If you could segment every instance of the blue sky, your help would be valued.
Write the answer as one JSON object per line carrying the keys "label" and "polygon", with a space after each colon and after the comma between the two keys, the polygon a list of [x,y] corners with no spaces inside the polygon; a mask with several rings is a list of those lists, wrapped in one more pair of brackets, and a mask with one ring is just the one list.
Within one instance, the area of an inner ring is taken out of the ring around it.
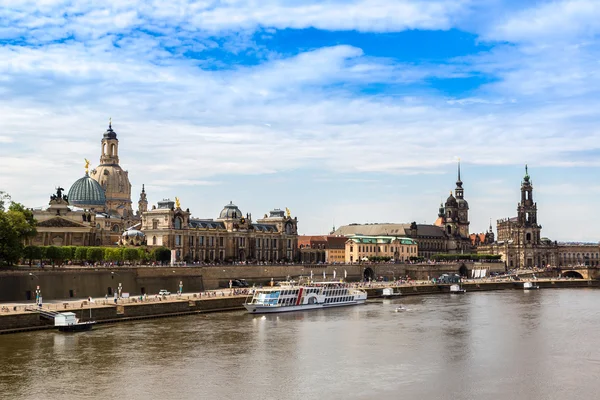
{"label": "blue sky", "polygon": [[599,175],[600,2],[580,0],[558,1],[443,0],[410,1],[358,0],[305,1],[277,0],[248,1],[174,0],[170,1],[0,0],[0,188],[31,208],[45,205],[56,184],[66,187],[83,175],[83,158],[99,163],[100,139],[110,117],[119,136],[121,165],[129,171],[135,202],[144,183],[151,203],[177,195],[196,217],[213,218],[230,199],[256,219],[271,209],[288,207],[299,220],[301,234],[326,234],[332,226],[356,222],[434,222],[440,202],[455,185],[457,159],[462,159],[462,179],[471,210],[471,232],[482,232],[492,220],[515,215],[525,163],[530,167],[543,235],[555,240],[597,241]]}

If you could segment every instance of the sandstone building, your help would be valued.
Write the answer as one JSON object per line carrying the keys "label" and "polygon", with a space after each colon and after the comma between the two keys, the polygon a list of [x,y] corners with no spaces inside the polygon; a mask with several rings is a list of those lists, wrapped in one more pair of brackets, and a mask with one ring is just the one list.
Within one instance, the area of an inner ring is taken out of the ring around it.
{"label": "sandstone building", "polygon": [[267,262],[290,261],[297,259],[297,218],[292,218],[290,214],[278,209],[271,211],[269,215],[265,214],[263,218],[253,222],[251,214],[244,215],[240,209],[231,202],[224,207],[217,219],[197,219],[192,217],[189,209],[182,210],[177,198],[176,201],[166,200],[158,202],[158,206],[149,211],[142,213],[142,230],[146,236],[148,247],[164,246],[174,250],[176,261],[232,262],[244,262],[263,261]]}
{"label": "sandstone building", "polygon": [[501,219],[497,221],[497,240],[490,243],[486,242],[479,245],[477,251],[482,254],[495,254],[500,255],[508,268],[528,268],[552,266],[557,267],[580,265],[598,266],[600,261],[599,257],[600,251],[598,244],[580,244],[558,243],[540,235],[542,227],[539,223],[537,213],[537,204],[533,198],[533,184],[526,165],[525,175],[521,183],[521,194],[516,217]]}

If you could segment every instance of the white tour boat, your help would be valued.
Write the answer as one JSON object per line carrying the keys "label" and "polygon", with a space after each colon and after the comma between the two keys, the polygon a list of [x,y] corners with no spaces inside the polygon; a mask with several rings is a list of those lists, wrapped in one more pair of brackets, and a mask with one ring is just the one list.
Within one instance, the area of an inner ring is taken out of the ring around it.
{"label": "white tour boat", "polygon": [[276,287],[272,287],[256,289],[250,302],[244,303],[244,307],[251,313],[259,314],[262,313],[271,313],[295,311],[364,304],[367,298],[367,293],[363,290],[355,288],[349,287],[345,284],[338,282],[319,282],[302,285],[295,285],[288,283],[281,283]]}

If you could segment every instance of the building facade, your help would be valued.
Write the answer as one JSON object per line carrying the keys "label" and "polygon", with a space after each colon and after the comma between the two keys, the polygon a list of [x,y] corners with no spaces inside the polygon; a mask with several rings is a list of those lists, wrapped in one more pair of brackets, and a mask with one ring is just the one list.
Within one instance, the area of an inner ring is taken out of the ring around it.
{"label": "building facade", "polygon": [[198,261],[210,263],[237,262],[276,262],[297,260],[297,219],[285,214],[282,210],[276,209],[254,223],[251,214],[244,215],[234,203],[226,205],[217,219],[192,219],[189,209],[182,210],[177,198],[176,201],[166,200],[161,201],[150,210],[142,213],[141,231],[146,235],[147,246],[151,248],[163,246],[175,251],[176,261]]}
{"label": "building facade", "polygon": [[[537,204],[534,200],[533,191],[533,184],[526,165],[520,189],[520,200],[517,206],[517,217],[504,218],[497,221],[497,239],[493,242],[486,241],[478,245],[478,253],[500,255],[508,268],[561,267],[576,266],[581,265],[598,266],[600,261],[599,257],[600,251],[597,243],[558,243],[542,236],[541,232],[542,228],[538,221]],[[488,238],[493,238],[492,234],[488,234]]]}
{"label": "building facade", "polygon": [[319,235],[315,236],[303,235],[298,237],[298,244],[299,258],[302,263],[345,263],[345,248],[346,238],[342,236],[335,236],[331,235],[325,236]]}
{"label": "building facade", "polygon": [[116,246],[121,240],[122,232],[140,221],[140,217],[132,213],[130,196],[131,188],[127,172],[120,167],[118,156],[118,142],[116,133],[110,124],[101,141],[100,165],[91,171],[87,170],[90,162],[86,160],[85,175],[72,184],[66,195],[60,186],[51,197],[47,208],[33,210],[34,217],[38,223],[38,236],[28,240],[28,244],[35,245],[79,246]]}
{"label": "building facade", "polygon": [[369,261],[376,257],[379,258],[388,258],[398,262],[406,262],[418,257],[418,248],[417,241],[406,237],[382,236],[367,236],[357,235],[347,239],[345,246],[345,259],[346,263],[351,263]]}

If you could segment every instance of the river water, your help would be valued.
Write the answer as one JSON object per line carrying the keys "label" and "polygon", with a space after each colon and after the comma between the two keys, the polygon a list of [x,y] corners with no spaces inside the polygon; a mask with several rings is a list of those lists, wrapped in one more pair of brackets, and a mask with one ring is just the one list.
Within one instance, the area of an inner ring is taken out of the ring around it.
{"label": "river water", "polygon": [[[412,297],[392,301],[376,300],[363,306],[262,316],[249,315],[243,312],[220,313],[97,326],[92,332],[69,334],[47,331],[0,336],[0,399],[7,399],[267,399],[541,399],[598,399],[597,379],[600,374],[600,348],[596,340],[600,326],[600,290],[587,289],[510,291]],[[393,312],[400,302],[410,310],[404,312]]]}

